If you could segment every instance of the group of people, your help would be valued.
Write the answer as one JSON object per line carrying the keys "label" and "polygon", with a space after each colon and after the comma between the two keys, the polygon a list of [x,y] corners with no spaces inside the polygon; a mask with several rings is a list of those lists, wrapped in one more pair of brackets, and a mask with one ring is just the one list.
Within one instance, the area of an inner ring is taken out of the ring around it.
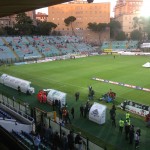
{"label": "group of people", "polygon": [[102,95],[102,99],[101,97],[100,100],[103,100],[107,102],[113,102],[114,101],[116,97],[116,93],[111,90],[113,89],[110,89],[109,92],[105,93],[107,94]]}
{"label": "group of people", "polygon": [[41,138],[40,134],[36,133],[36,134],[37,135],[33,136],[33,140],[34,148],[35,150],[39,150],[39,149],[41,142]]}
{"label": "group of people", "polygon": [[[59,108],[59,115],[60,123],[63,127],[65,124],[69,124],[67,123],[71,124],[70,114],[69,110],[65,107],[61,108]],[[75,116],[74,113],[75,111],[73,106],[71,109],[71,112],[72,118],[73,120]]]}
{"label": "group of people", "polygon": [[[139,147],[141,132],[140,128],[137,128],[135,131],[135,127],[134,125],[130,123],[130,118],[126,118],[125,122],[122,118],[119,120],[119,131],[122,135],[123,129],[125,133],[125,139],[128,140],[129,138],[129,144],[133,144],[133,141],[135,141],[135,149],[137,149]],[[130,114],[128,113],[125,115],[127,116]]]}
{"label": "group of people", "polygon": [[[110,110],[110,117],[112,125],[113,126],[116,128],[118,125],[119,129],[119,133],[122,134],[124,133],[125,139],[131,144],[133,144],[133,141],[135,141],[135,148],[137,148],[139,147],[141,132],[142,131],[138,128],[136,126],[136,129],[132,123],[131,125],[131,120],[130,113],[127,112],[125,116],[125,118],[120,118],[120,119],[116,124],[116,108],[114,104],[113,104],[111,109]],[[59,116],[62,121],[61,124],[63,127],[64,125],[70,123],[71,125],[70,112],[73,120],[75,116],[74,117],[75,111],[73,106],[69,111],[66,107],[61,108],[60,106],[59,108]],[[80,111],[80,117],[82,117],[86,118],[91,106],[89,102],[93,99],[91,98],[89,98],[85,105],[81,105],[79,109]],[[111,97],[114,101],[116,95],[111,89],[110,90],[107,94],[107,96]],[[150,113],[146,116],[146,121],[149,123],[146,125],[150,125]],[[77,92],[75,94],[75,100],[78,101],[79,99],[80,94],[81,93]],[[63,139],[64,137],[63,141],[67,141],[67,134],[66,136],[64,132],[62,135]],[[89,91],[89,95],[91,94],[93,90],[91,85],[88,87]],[[62,147],[66,147],[66,144],[62,144],[65,145]],[[78,146],[80,147],[80,143]],[[68,140],[69,142],[69,139]],[[75,144],[75,141],[74,142]]]}
{"label": "group of people", "polygon": [[71,132],[67,135],[64,131],[61,136],[57,133],[59,132],[54,133],[53,148],[55,150],[59,149],[58,148],[58,147],[62,150],[74,150],[74,149],[78,150],[82,150],[83,142],[83,140],[81,136],[81,132],[78,132],[75,137],[72,131],[69,131]]}
{"label": "group of people", "polygon": [[82,117],[87,118],[87,115],[91,107],[91,104],[89,102],[89,100],[88,100],[85,105],[81,105],[80,108],[80,117]]}
{"label": "group of people", "polygon": [[51,127],[51,125],[48,129],[45,125],[40,125],[39,131],[35,134],[33,134],[33,141],[35,149],[35,150],[39,150],[40,149],[40,145],[41,143],[45,143],[48,146],[52,148],[50,149],[57,150],[59,149],[64,150],[82,150],[83,142],[84,142],[81,136],[81,132],[78,132],[75,136],[72,130],[71,132],[70,130],[69,134],[67,134],[64,132],[61,133],[63,134],[59,134],[56,130],[54,133]]}
{"label": "group of people", "polygon": [[89,86],[89,91],[88,98],[89,100],[93,100],[95,93],[95,92],[92,87],[93,86]]}
{"label": "group of people", "polygon": [[[88,100],[93,100],[94,98],[95,92],[92,87],[93,86],[88,86]],[[75,94],[75,98],[76,102],[79,100],[80,94],[81,93],[77,92]]]}
{"label": "group of people", "polygon": [[[119,129],[119,133],[122,134],[124,130],[125,135],[125,139],[128,140],[129,140],[129,144],[133,144],[133,141],[135,141],[135,149],[137,149],[139,147],[141,132],[140,128],[137,128],[135,131],[135,128],[133,124],[131,124],[130,115],[130,113],[128,112],[126,112],[125,117],[125,119],[121,118],[120,119],[118,123]],[[113,125],[116,129],[117,124],[116,126],[116,108],[114,104],[110,110],[110,118],[112,122],[112,127]]]}

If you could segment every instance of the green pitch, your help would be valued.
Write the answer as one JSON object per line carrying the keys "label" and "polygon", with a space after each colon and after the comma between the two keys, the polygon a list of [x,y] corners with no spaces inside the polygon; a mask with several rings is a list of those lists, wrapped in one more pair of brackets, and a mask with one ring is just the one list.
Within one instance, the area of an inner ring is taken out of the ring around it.
{"label": "green pitch", "polygon": [[[4,73],[24,79],[32,82],[32,86],[35,87],[36,93],[32,96],[27,96],[23,94],[19,96],[16,91],[6,87],[0,85],[1,91],[11,96],[14,95],[29,103],[30,105],[38,107],[50,111],[50,106],[47,106],[47,104],[39,104],[36,98],[36,95],[39,90],[45,88],[45,89],[50,88],[59,90],[68,93],[67,101],[69,110],[73,105],[75,109],[75,118],[72,122],[73,126],[83,132],[87,135],[91,137],[97,143],[103,143],[100,145],[105,145],[106,141],[110,144],[108,146],[111,150],[114,147],[123,150],[130,150],[134,149],[134,146],[129,145],[127,141],[124,140],[124,135],[119,135],[118,126],[116,129],[112,128],[109,118],[109,113],[108,115],[106,125],[100,126],[88,120],[79,117],[79,108],[81,104],[85,104],[87,100],[88,90],[88,86],[91,85],[95,92],[95,96],[94,101],[98,102],[101,95],[107,92],[111,89],[117,94],[116,102],[114,103],[118,104],[127,99],[135,101],[144,104],[150,105],[150,92],[143,91],[120,86],[96,81],[92,80],[92,77],[95,77],[118,82],[134,85],[147,88],[150,88],[150,68],[143,68],[142,65],[150,61],[150,57],[144,56],[117,56],[114,58],[111,54],[106,56],[96,56],[72,60],[64,60],[44,63],[38,64],[39,63],[34,64],[17,66],[12,66],[8,67],[4,66],[0,67],[0,72]],[[145,150],[149,149],[150,145],[150,130],[145,127],[144,119],[133,115],[132,122],[136,126],[140,127],[142,130],[140,149]],[[117,109],[117,124],[120,117],[125,118],[124,112]],[[74,93],[78,91],[80,92],[80,100],[77,102],[75,102]],[[107,104],[102,102],[101,103],[105,104],[110,108],[112,104]]]}

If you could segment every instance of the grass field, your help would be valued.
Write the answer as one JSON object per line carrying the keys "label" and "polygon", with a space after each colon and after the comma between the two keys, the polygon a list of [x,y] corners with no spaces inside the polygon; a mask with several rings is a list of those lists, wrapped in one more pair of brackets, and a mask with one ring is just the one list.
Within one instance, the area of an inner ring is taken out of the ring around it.
{"label": "grass field", "polygon": [[[150,105],[150,92],[143,91],[106,83],[104,83],[92,80],[92,77],[96,77],[113,81],[125,83],[143,87],[150,88],[150,69],[141,67],[143,64],[150,61],[150,57],[144,56],[116,56],[115,60],[114,57],[109,55],[105,56],[96,56],[79,59],[71,60],[64,60],[38,64],[34,64],[17,66],[3,67],[5,66],[0,67],[0,72],[5,73],[24,79],[31,81],[36,90],[36,94],[32,96],[27,96],[23,94],[20,96],[18,96],[17,91],[11,89],[0,85],[1,91],[10,95],[14,95],[29,103],[29,104],[33,106],[37,106],[42,109],[50,110],[49,106],[43,104],[39,104],[36,98],[36,95],[39,90],[45,88],[51,88],[59,90],[68,93],[67,102],[70,109],[73,105],[75,108],[75,114],[76,116],[72,123],[76,128],[84,132],[98,143],[101,142],[103,143],[108,142],[108,144],[113,146],[108,146],[111,150],[114,147],[121,150],[131,150],[135,148],[131,145],[129,145],[127,141],[125,141],[123,135],[119,135],[118,128],[114,129],[111,125],[109,118],[108,110],[107,114],[108,114],[106,125],[100,126],[88,120],[79,117],[79,108],[81,104],[85,104],[87,100],[88,90],[88,86],[91,85],[95,92],[95,96],[94,101],[99,102],[98,100],[101,96],[103,94],[107,92],[111,89],[117,94],[116,104],[119,104],[126,99],[132,100],[144,104]],[[150,129],[146,128],[145,125],[144,118],[138,117],[133,114],[131,120],[135,127],[140,127],[142,131],[140,150],[148,150],[150,146]],[[125,119],[125,115],[123,111],[117,110],[117,122],[121,116]],[[75,102],[74,93],[78,91],[80,92],[80,100],[77,102]],[[112,104],[105,104],[110,108]]]}

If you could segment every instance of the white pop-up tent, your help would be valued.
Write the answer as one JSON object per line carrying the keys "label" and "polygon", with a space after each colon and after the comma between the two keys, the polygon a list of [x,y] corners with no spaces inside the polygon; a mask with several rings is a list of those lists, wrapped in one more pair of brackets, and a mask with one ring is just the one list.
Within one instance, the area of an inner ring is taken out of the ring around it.
{"label": "white pop-up tent", "polygon": [[2,74],[0,77],[0,83],[12,88],[18,90],[18,86],[19,87],[21,92],[31,94],[33,94],[35,91],[33,87],[30,87],[31,82],[29,81],[28,81],[18,78],[5,74]]}
{"label": "white pop-up tent", "polygon": [[104,105],[94,102],[94,103],[91,108],[89,112],[89,120],[90,120],[99,124],[104,124],[106,120],[106,108],[108,108]]}
{"label": "white pop-up tent", "polygon": [[52,101],[57,101],[55,100],[60,101],[61,105],[61,107],[65,106],[66,102],[66,98],[67,94],[63,92],[52,89],[45,89],[47,90],[44,89],[43,91],[47,91],[48,95],[47,93],[47,102],[52,103]]}
{"label": "white pop-up tent", "polygon": [[148,62],[144,64],[143,67],[150,68],[150,62]]}

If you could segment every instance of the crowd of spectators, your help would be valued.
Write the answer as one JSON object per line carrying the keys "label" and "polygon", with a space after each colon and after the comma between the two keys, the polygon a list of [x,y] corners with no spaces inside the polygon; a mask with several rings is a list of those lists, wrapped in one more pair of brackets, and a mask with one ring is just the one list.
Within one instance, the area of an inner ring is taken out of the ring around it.
{"label": "crowd of spectators", "polygon": [[74,36],[13,36],[9,37],[3,37],[3,41],[0,37],[0,45],[1,43],[0,52],[3,54],[2,52],[5,51],[6,55],[5,53],[4,56],[0,56],[5,60],[6,59],[11,59],[14,61],[19,58],[29,59],[34,58],[40,58],[44,56],[47,57],[61,56],[75,53],[75,54],[80,53],[90,53],[97,52],[95,48],[90,45],[85,43],[80,37]]}
{"label": "crowd of spectators", "polygon": [[76,134],[75,135],[73,131],[71,131],[67,134],[68,133],[62,132],[61,134],[57,131],[54,132],[51,126],[50,126],[47,128],[44,123],[43,125],[40,124],[37,129],[36,133],[31,133],[33,137],[33,142],[36,150],[39,148],[41,143],[43,143],[48,147],[49,147],[53,150],[82,150],[82,147],[85,143],[82,138],[81,136],[81,132],[79,132]]}

